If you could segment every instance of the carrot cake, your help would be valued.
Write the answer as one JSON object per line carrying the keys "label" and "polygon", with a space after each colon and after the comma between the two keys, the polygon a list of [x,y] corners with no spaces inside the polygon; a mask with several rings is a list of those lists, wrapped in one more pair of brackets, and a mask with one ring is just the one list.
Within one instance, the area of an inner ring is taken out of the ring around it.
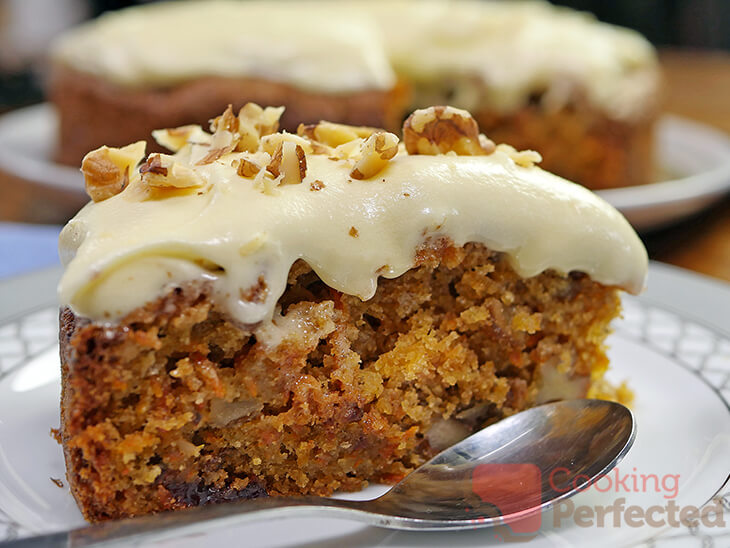
{"label": "carrot cake", "polygon": [[276,131],[281,109],[247,104],[238,113],[230,108],[211,122],[210,133],[194,125],[154,132],[156,140],[172,152],[145,154],[145,142],[89,152],[82,164],[91,201],[63,228],[59,247],[65,271],[60,283],[62,388],[61,435],[70,487],[86,519],[96,521],[265,495],[330,494],[338,490],[358,490],[370,482],[394,483],[445,447],[493,421],[544,401],[595,395],[608,364],[603,343],[620,308],[620,289],[639,293],[645,282],[648,255],[634,231],[619,213],[587,189],[539,169],[540,155],[488,140],[468,112],[448,106],[415,111],[402,126],[403,139],[387,131],[325,122],[299,126],[296,134]]}
{"label": "carrot cake", "polygon": [[231,102],[236,108],[246,101],[287,106],[281,126],[293,132],[299,122],[313,123],[322,119],[352,124],[382,127],[395,132],[407,111],[434,104],[451,104],[471,111],[481,126],[493,139],[540,152],[546,169],[596,189],[648,183],[652,169],[652,129],[657,116],[658,66],[652,45],[635,32],[599,22],[589,15],[541,2],[447,1],[436,0],[232,2],[234,1],[167,3],[113,12],[68,33],[53,48],[55,72],[49,93],[60,114],[60,161],[77,164],[87,151],[102,144],[117,145],[148,137],[152,128],[204,122]]}
{"label": "carrot cake", "polygon": [[284,2],[243,2],[228,0],[197,2],[167,2],[111,12],[66,34],[52,47],[53,69],[48,93],[59,114],[59,136],[58,161],[76,165],[88,151],[101,145],[120,146],[134,141],[148,139],[154,129],[194,123],[203,125],[230,104],[238,109],[249,101],[267,105],[287,105],[281,121],[283,128],[294,131],[298,123],[314,123],[323,119],[398,130],[407,105],[407,92],[389,65],[383,42],[374,23],[335,13],[319,13]]}

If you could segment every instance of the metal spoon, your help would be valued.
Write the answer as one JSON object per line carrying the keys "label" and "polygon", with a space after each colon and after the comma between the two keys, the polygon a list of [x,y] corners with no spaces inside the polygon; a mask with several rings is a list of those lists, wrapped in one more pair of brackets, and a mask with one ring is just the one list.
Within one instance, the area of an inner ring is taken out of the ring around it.
{"label": "metal spoon", "polygon": [[385,528],[419,530],[449,530],[468,529],[509,523],[531,516],[588,487],[590,483],[613,468],[628,451],[634,441],[635,427],[631,412],[620,404],[597,400],[573,400],[547,404],[521,412],[494,424],[467,438],[441,453],[410,474],[385,494],[373,500],[359,501],[312,497],[272,497],[215,505],[99,524],[74,530],[0,544],[4,547],[30,547],[93,546],[164,539],[262,519],[310,516],[346,518]]}

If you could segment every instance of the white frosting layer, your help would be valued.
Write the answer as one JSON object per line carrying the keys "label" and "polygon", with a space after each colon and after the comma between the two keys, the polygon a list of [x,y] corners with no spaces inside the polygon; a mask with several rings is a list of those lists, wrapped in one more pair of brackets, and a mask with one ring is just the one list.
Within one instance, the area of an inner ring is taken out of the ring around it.
{"label": "white frosting layer", "polygon": [[447,102],[469,110],[486,107],[508,112],[525,104],[533,93],[541,91],[544,108],[559,108],[576,93],[586,94],[591,103],[616,119],[637,117],[652,109],[658,85],[657,64],[653,47],[636,32],[596,22],[591,16],[537,2],[513,2],[418,0],[297,0],[274,2],[179,2],[129,9],[108,15],[67,35],[55,46],[55,58],[75,68],[127,86],[169,85],[201,76],[255,76],[290,83],[303,88],[331,92],[389,88],[395,83],[393,69],[414,83],[419,106]]}
{"label": "white frosting layer", "polygon": [[[590,191],[534,167],[519,167],[508,150],[501,147],[488,156],[409,155],[402,149],[377,176],[366,180],[351,179],[352,160],[332,160],[325,155],[307,154],[307,172],[302,184],[285,184],[266,191],[252,179],[240,177],[231,163],[243,157],[261,159],[248,153],[231,153],[208,165],[193,167],[205,184],[197,188],[151,192],[136,175],[124,191],[104,201],[88,204],[64,229],[59,243],[66,270],[59,287],[60,301],[85,317],[112,321],[186,280],[205,279],[211,281],[216,301],[241,323],[250,324],[271,318],[294,260],[305,259],[328,286],[366,300],[375,293],[378,276],[397,277],[413,267],[416,249],[428,238],[446,236],[458,245],[478,241],[493,250],[505,252],[519,274],[530,277],[550,268],[562,273],[581,270],[599,282],[637,292],[643,288],[647,269],[647,256],[641,241],[621,214]],[[258,303],[245,296],[264,279],[267,290]],[[188,164],[192,148],[188,145],[174,157],[182,164]],[[323,181],[324,188],[314,191],[309,183]]]}
{"label": "white frosting layer", "polygon": [[171,2],[110,12],[62,37],[53,48],[54,58],[78,70],[99,76],[118,84],[130,86],[165,86],[204,76],[240,77],[249,75],[291,84],[304,89],[331,92],[345,92],[366,89],[389,89],[394,85],[395,77],[386,56],[382,39],[371,21],[357,21],[337,13],[317,13],[282,2],[248,2],[219,0],[204,2]]}

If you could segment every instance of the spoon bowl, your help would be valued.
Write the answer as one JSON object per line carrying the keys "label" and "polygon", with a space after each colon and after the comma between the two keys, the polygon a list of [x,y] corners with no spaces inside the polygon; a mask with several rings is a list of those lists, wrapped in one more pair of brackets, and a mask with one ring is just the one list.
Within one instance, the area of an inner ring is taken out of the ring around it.
{"label": "spoon bowl", "polygon": [[487,427],[440,453],[413,472],[382,496],[372,500],[359,501],[312,497],[272,497],[208,506],[104,523],[69,531],[0,544],[9,547],[99,546],[119,543],[158,540],[239,524],[248,521],[295,516],[322,516],[352,519],[380,527],[409,530],[457,530],[499,525],[529,517],[584,489],[614,467],[629,450],[635,438],[635,426],[631,411],[619,403],[584,399],[549,403],[515,414]]}
{"label": "spoon bowl", "polygon": [[530,515],[547,509],[558,502],[583,490],[613,468],[629,450],[635,438],[635,426],[631,411],[623,405],[601,400],[570,400],[538,406],[514,415],[483,429],[442,452],[410,474],[388,492],[367,504],[382,514],[392,515],[395,521],[386,526],[398,528],[460,529],[488,526]]}

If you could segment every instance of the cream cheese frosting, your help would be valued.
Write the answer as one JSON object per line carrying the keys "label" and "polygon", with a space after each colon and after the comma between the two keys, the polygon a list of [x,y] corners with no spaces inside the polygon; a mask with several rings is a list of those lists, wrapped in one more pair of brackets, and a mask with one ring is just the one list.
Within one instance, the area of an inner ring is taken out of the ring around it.
{"label": "cream cheese frosting", "polygon": [[[590,103],[603,108],[610,117],[621,119],[641,116],[655,102],[659,81],[658,65],[654,49],[648,41],[632,30],[598,22],[591,14],[555,7],[545,2],[532,1],[434,0],[394,0],[382,1],[354,0],[353,4],[373,15],[385,35],[388,54],[395,70],[416,84],[416,88],[434,86],[442,93],[445,80],[455,103],[468,111],[485,104],[497,111],[513,111],[525,104],[530,94],[542,93],[543,107],[557,109],[570,101],[574,93],[586,94]],[[427,94],[416,107],[433,103]]]}
{"label": "cream cheese frosting", "polygon": [[[272,318],[290,268],[297,259],[304,259],[329,287],[367,300],[375,293],[379,277],[394,278],[414,267],[416,251],[426,240],[447,237],[457,245],[478,241],[494,251],[504,252],[520,276],[532,276],[551,268],[561,274],[579,270],[599,282],[638,293],[644,286],[648,259],[641,241],[622,215],[592,192],[533,166],[529,156],[502,145],[487,155],[473,156],[408,154],[402,144],[382,155],[366,177],[356,171],[369,144],[388,146],[388,139],[369,139],[365,133],[332,149],[300,135],[275,134],[262,137],[259,145],[249,151],[231,150],[231,132],[219,127],[213,137],[197,127],[187,127],[185,139],[175,145],[173,132],[157,134],[159,141],[180,150],[173,155],[154,155],[130,177],[121,193],[86,206],[63,228],[59,245],[65,271],[59,286],[60,301],[84,317],[112,322],[186,281],[201,280],[210,283],[216,304],[241,323],[255,324]],[[299,172],[288,185],[285,169]],[[280,169],[259,167],[275,163],[279,154]],[[287,149],[307,151],[287,158]],[[278,143],[275,153],[264,152]]]}
{"label": "cream cheese frosting", "polygon": [[128,86],[170,85],[203,76],[253,76],[289,83],[305,89],[336,92],[391,88],[397,73],[413,83],[418,107],[434,103],[428,93],[451,94],[451,102],[465,109],[487,106],[501,112],[514,111],[540,92],[544,108],[560,108],[578,92],[614,119],[628,119],[642,116],[655,105],[659,79],[656,57],[652,46],[636,32],[600,23],[588,14],[557,8],[542,2],[518,2],[423,0],[307,0],[268,2],[256,1],[238,2],[217,0],[205,2],[174,2],[128,9],[107,15],[64,36],[54,47],[55,59],[68,66]]}
{"label": "cream cheese frosting", "polygon": [[52,50],[55,59],[78,70],[95,75],[124,86],[165,86],[205,76],[240,77],[258,77],[291,84],[310,91],[344,92],[368,89],[389,89],[395,84],[395,76],[388,62],[381,36],[371,21],[357,20],[335,13],[318,13],[283,2],[247,2],[219,0],[203,2],[169,2],[111,12],[62,36]]}

